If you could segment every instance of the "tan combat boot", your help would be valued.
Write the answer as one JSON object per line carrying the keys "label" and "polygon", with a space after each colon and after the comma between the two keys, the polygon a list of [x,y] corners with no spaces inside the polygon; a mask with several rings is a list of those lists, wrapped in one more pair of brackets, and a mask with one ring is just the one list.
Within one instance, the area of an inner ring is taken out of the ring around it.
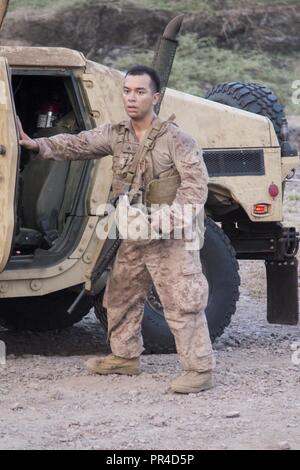
{"label": "tan combat boot", "polygon": [[207,390],[213,387],[212,375],[211,371],[201,373],[196,371],[188,371],[184,372],[174,380],[171,383],[171,389],[173,392],[189,394],[187,393],[196,393],[202,391]]}
{"label": "tan combat boot", "polygon": [[102,375],[113,374],[136,375],[140,374],[140,358],[127,359],[111,354],[103,358],[99,357],[94,357],[87,360],[85,364],[89,370],[98,374],[104,374]]}

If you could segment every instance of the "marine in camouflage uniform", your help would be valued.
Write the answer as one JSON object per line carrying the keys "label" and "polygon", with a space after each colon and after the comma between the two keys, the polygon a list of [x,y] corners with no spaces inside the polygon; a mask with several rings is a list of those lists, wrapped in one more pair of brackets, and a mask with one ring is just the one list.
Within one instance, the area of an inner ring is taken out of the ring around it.
{"label": "marine in camouflage uniform", "polygon": [[[108,329],[112,353],[106,361],[90,363],[90,368],[101,373],[137,373],[139,369],[139,358],[143,350],[141,327],[144,302],[150,287],[153,282],[162,303],[166,320],[174,336],[179,357],[183,370],[189,373],[191,385],[185,391],[184,380],[173,387],[174,391],[185,392],[202,390],[211,386],[211,371],[214,367],[214,359],[205,314],[208,296],[208,283],[202,272],[199,251],[185,249],[185,239],[171,239],[144,241],[123,240],[116,256],[108,281],[104,298],[104,305],[107,309]],[[145,145],[147,149],[137,168],[131,187],[137,191],[154,179],[163,179],[171,176],[180,175],[180,181],[175,198],[168,206],[168,213],[173,216],[176,208],[189,204],[196,205],[204,205],[207,197],[208,174],[202,156],[202,152],[194,140],[173,123],[168,121],[163,123],[155,116],[151,127],[156,129],[155,138],[151,138],[151,134],[140,144],[130,120],[117,124],[105,124],[92,130],[82,132],[77,135],[63,134],[48,138],[35,139],[40,151],[33,158],[38,159],[71,160],[97,159],[109,155],[113,155],[113,178],[112,187],[115,195],[120,194],[126,186],[126,178],[135,154],[140,145]],[[193,387],[193,373],[196,378],[202,373],[203,387]],[[145,192],[139,193],[143,199]],[[117,359],[115,366],[110,365]]]}

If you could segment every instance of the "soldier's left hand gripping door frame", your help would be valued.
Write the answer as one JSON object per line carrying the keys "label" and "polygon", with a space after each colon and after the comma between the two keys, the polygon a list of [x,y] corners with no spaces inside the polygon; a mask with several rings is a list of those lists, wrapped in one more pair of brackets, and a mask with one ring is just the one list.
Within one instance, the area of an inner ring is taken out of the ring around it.
{"label": "soldier's left hand gripping door frame", "polygon": [[0,273],[4,270],[7,263],[11,255],[15,230],[16,220],[18,173],[20,148],[18,139],[19,135],[17,127],[15,107],[11,83],[11,73],[6,58],[0,56]]}

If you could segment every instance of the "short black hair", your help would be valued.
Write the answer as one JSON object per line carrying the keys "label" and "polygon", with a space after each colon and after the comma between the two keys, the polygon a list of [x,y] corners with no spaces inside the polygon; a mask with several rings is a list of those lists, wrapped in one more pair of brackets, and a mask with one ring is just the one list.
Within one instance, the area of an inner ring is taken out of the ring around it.
{"label": "short black hair", "polygon": [[130,68],[126,73],[125,78],[129,75],[133,75],[133,76],[146,74],[150,77],[151,81],[152,88],[155,93],[161,91],[161,82],[158,74],[155,69],[152,68],[145,65],[143,65],[137,64]]}

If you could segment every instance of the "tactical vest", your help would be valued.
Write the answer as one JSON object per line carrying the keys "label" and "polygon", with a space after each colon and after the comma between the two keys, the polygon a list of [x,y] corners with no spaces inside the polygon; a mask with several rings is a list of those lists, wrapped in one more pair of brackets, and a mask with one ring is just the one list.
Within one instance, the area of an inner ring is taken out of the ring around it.
{"label": "tactical vest", "polygon": [[[157,138],[161,130],[171,122],[174,118],[173,114],[167,121],[163,121],[156,119],[146,134],[141,143],[129,141],[129,132],[126,121],[117,124],[115,128],[117,130],[118,136],[113,157],[113,175],[112,188],[114,197],[130,191],[132,201],[135,195],[139,195],[138,199],[133,202],[140,202],[148,206],[152,204],[172,204],[175,198],[177,190],[181,182],[180,175],[174,166],[174,174],[170,176],[154,178],[152,158],[151,151],[154,147]],[[147,178],[144,177],[147,172]]]}

